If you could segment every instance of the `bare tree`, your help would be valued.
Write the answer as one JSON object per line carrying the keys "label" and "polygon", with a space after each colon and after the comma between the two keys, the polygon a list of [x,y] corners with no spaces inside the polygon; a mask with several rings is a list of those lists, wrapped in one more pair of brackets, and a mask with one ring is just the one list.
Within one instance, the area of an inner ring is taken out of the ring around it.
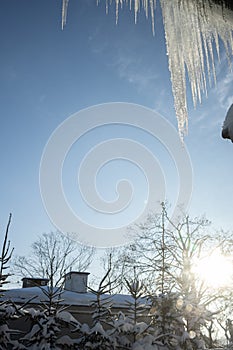
{"label": "bare tree", "polygon": [[[157,301],[161,299],[160,312],[160,318],[163,325],[167,325],[169,316],[166,310],[167,298],[169,302],[173,294],[176,301],[175,308],[182,319],[184,328],[187,334],[191,334],[193,338],[192,342],[199,341],[205,341],[203,334],[204,328],[212,334],[215,323],[212,322],[220,312],[218,305],[224,308],[221,301],[226,299],[230,292],[218,289],[214,290],[203,281],[195,272],[194,266],[197,261],[210,251],[218,247],[222,246],[221,239],[214,238],[206,233],[209,223],[204,217],[191,219],[188,215],[180,218],[179,222],[174,223],[170,219],[166,209],[166,205],[163,202],[160,213],[150,215],[145,223],[132,227],[134,239],[130,245],[126,247],[122,254],[118,258],[118,275],[124,275],[127,279],[132,274],[133,268],[137,267],[137,274],[146,287],[150,295],[154,295]],[[223,251],[225,251],[229,244],[225,244]],[[214,333],[210,340],[213,344]]]}
{"label": "bare tree", "polygon": [[0,349],[4,350],[11,349],[20,349],[19,345],[16,340],[13,340],[14,336],[13,335],[13,330],[9,326],[9,321],[14,319],[18,319],[25,314],[23,309],[26,304],[19,306],[12,301],[4,297],[4,289],[1,288],[9,281],[7,280],[10,275],[6,270],[10,269],[9,268],[9,264],[14,248],[10,247],[11,243],[8,239],[9,230],[11,222],[12,215],[10,213],[9,217],[4,236],[3,241],[0,257]]}
{"label": "bare tree", "polygon": [[8,239],[9,228],[10,226],[12,214],[10,214],[9,217],[5,233],[2,249],[0,259],[0,287],[5,284],[9,282],[6,280],[9,275],[9,273],[5,273],[6,271],[4,270],[9,269],[8,263],[12,256],[12,255],[14,248],[11,249],[10,246],[10,242]]}
{"label": "bare tree", "polygon": [[85,271],[91,263],[96,250],[92,247],[81,245],[69,236],[57,231],[58,232],[44,233],[31,245],[31,252],[29,256],[17,256],[14,260],[13,264],[14,268],[14,272],[22,276],[48,278],[50,282],[55,286],[60,284],[65,273],[71,269],[79,271]]}

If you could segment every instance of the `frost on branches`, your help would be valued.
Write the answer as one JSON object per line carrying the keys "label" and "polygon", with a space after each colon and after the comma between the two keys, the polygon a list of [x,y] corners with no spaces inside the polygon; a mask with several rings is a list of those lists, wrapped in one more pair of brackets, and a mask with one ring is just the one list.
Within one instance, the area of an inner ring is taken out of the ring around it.
{"label": "frost on branches", "polygon": [[[216,82],[216,78],[214,61],[213,42],[215,45],[217,54],[219,58],[219,38],[222,40],[229,62],[233,55],[233,41],[232,37],[233,25],[233,20],[232,11],[226,7],[226,1],[200,0],[160,0],[162,11],[166,40],[169,68],[171,75],[172,90],[174,98],[174,105],[178,122],[178,127],[181,138],[186,134],[188,126],[188,114],[186,92],[186,71],[189,78],[194,106],[196,106],[197,101],[201,102],[202,94],[207,95],[207,84],[211,85],[212,81]],[[143,8],[147,17],[150,15],[152,23],[152,29],[154,34],[154,14],[156,6],[156,0],[115,0],[116,10],[116,21],[118,21],[119,7],[129,4],[130,8],[134,7],[135,23],[141,7]],[[62,13],[62,29],[66,23],[68,0],[63,0]],[[108,6],[112,4],[113,0],[106,0],[106,13],[108,10]],[[97,0],[97,5],[100,1],[101,0]]]}

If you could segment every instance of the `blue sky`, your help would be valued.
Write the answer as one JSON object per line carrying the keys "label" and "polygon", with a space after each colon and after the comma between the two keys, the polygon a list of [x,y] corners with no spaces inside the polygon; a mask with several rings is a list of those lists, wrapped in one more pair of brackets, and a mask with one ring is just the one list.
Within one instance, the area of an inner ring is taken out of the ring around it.
{"label": "blue sky", "polygon": [[[6,224],[9,212],[14,213],[10,237],[17,254],[26,254],[31,244],[40,233],[55,230],[46,213],[41,198],[39,184],[39,172],[40,160],[46,143],[54,130],[68,117],[84,108],[108,102],[127,102],[139,104],[156,110],[177,128],[166,51],[161,13],[158,4],[155,21],[155,36],[152,35],[150,19],[146,20],[143,11],[138,15],[138,23],[134,25],[134,15],[126,8],[120,11],[118,26],[115,22],[115,8],[111,5],[109,14],[105,16],[105,1],[101,2],[97,8],[95,0],[70,1],[67,24],[62,32],[61,27],[61,1],[33,0],[3,0],[1,4],[0,18],[1,34],[0,97],[1,119],[0,157],[1,161],[0,204],[0,222],[2,230]],[[232,230],[233,186],[232,176],[233,166],[232,158],[233,144],[221,138],[221,128],[227,109],[233,101],[233,80],[222,48],[221,63],[216,60],[217,84],[209,89],[208,100],[204,96],[202,104],[193,109],[190,91],[188,91],[189,117],[189,133],[184,139],[191,158],[193,170],[193,193],[190,205],[190,215],[204,215],[213,222],[214,227]],[[167,177],[168,201],[172,203],[177,189],[177,175],[171,161],[160,145],[134,130],[119,126],[119,130],[103,128],[95,135],[89,135],[73,148],[67,160],[68,168],[64,183],[68,197],[75,207],[75,203],[72,197],[73,190],[70,185],[75,186],[74,177],[70,179],[76,170],[75,166],[81,161],[79,150],[89,150],[94,139],[103,141],[110,136],[126,137],[128,131],[135,140],[137,136],[156,153]],[[117,165],[113,164],[113,170],[105,169],[99,181],[99,189],[107,200],[112,199],[108,184],[104,177],[124,176],[124,160]],[[135,183],[138,205],[146,199],[146,188],[141,174],[137,174],[137,179]],[[127,176],[139,171],[127,164]]]}

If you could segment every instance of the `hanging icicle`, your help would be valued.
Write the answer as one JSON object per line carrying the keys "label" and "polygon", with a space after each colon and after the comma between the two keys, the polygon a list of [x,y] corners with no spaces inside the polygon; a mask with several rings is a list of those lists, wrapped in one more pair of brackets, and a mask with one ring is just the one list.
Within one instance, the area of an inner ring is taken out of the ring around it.
{"label": "hanging icicle", "polygon": [[209,85],[212,83],[211,78],[215,84],[216,78],[213,49],[213,43],[215,43],[216,50],[219,57],[219,46],[218,37],[223,41],[227,56],[230,63],[230,58],[233,54],[233,42],[232,37],[233,21],[226,18],[230,11],[225,8],[210,1],[203,2],[192,0],[174,0],[170,1],[164,0],[160,0],[163,16],[165,31],[167,50],[168,55],[175,109],[178,122],[178,129],[182,138],[187,131],[188,125],[188,117],[186,93],[186,69],[189,78],[194,106],[195,108],[198,101],[201,102],[202,94],[207,95],[207,77]]}
{"label": "hanging icicle", "polygon": [[[137,18],[138,12],[139,12],[141,7],[144,9],[147,19],[149,15],[149,8],[150,10],[150,14],[152,22],[152,30],[154,34],[154,24],[155,26],[154,20],[154,16],[156,5],[156,0],[104,0],[106,1],[106,13],[108,13],[109,4],[110,5],[111,5],[113,1],[115,1],[116,15],[116,23],[118,23],[119,9],[123,7],[124,4],[129,5],[131,10],[134,3],[134,11],[135,23],[137,22]],[[62,30],[66,24],[68,4],[69,0],[62,0]],[[97,5],[99,4],[101,0],[96,0]]]}
{"label": "hanging icicle", "polygon": [[62,30],[63,30],[65,25],[66,25],[67,14],[68,4],[69,0],[63,0],[62,5]]}
{"label": "hanging icicle", "polygon": [[[201,100],[203,94],[207,95],[207,85],[211,85],[212,81],[216,83],[216,77],[214,61],[213,42],[219,57],[219,37],[223,42],[227,56],[230,64],[233,53],[233,19],[231,3],[227,1],[217,0],[160,0],[164,24],[168,58],[169,68],[171,75],[172,90],[174,98],[174,105],[178,122],[178,127],[181,138],[186,134],[188,127],[188,114],[186,92],[186,70],[189,78],[194,106]],[[135,23],[141,6],[144,10],[147,18],[150,12],[152,23],[152,29],[154,34],[154,16],[156,5],[156,0],[115,0],[116,10],[116,23],[118,20],[119,10],[124,4],[129,5],[131,9],[134,3]],[[62,29],[66,23],[68,0],[63,0],[62,13]],[[106,0],[106,12],[113,0]],[[101,0],[97,0],[97,5],[100,1]]]}

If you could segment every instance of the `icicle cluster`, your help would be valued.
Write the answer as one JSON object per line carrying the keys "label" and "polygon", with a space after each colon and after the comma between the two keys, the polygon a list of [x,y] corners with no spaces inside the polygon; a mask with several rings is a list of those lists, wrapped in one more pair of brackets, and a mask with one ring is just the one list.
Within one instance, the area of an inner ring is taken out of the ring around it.
{"label": "icicle cluster", "polygon": [[[124,2],[127,4],[129,3],[130,9],[131,11],[132,7],[132,3],[134,3],[134,10],[135,24],[137,21],[137,17],[139,11],[142,6],[144,10],[147,18],[148,18],[149,10],[150,8],[150,12],[152,23],[152,30],[154,35],[154,14],[156,6],[156,0],[115,0],[116,6],[116,22],[118,22],[119,6],[122,7]],[[112,0],[107,0],[106,1],[106,9],[108,6],[109,1],[112,3]],[[99,1],[101,0],[96,0]]]}
{"label": "icicle cluster", "polygon": [[[196,106],[198,100],[200,103],[203,92],[207,96],[207,79],[210,86],[212,81],[216,82],[216,78],[214,62],[213,43],[215,43],[217,53],[219,57],[219,38],[222,40],[224,45],[229,62],[233,55],[233,40],[232,36],[233,26],[233,17],[232,12],[224,6],[224,2],[218,6],[214,0],[160,0],[162,11],[165,31],[167,50],[169,61],[169,68],[171,75],[172,88],[174,99],[174,103],[178,124],[178,130],[182,139],[187,130],[188,124],[188,116],[186,92],[186,70],[190,81],[194,106]],[[134,3],[135,23],[137,20],[138,13],[142,7],[147,17],[150,11],[152,23],[152,29],[154,33],[154,14],[156,6],[156,0],[115,0],[116,10],[116,23],[118,20],[119,8],[125,4],[130,6],[130,10]],[[69,0],[63,0],[62,15],[62,29],[66,23],[67,9]],[[106,12],[108,11],[108,7],[114,0],[106,0]],[[97,5],[100,1],[101,0],[97,0]]]}
{"label": "icicle cluster", "polygon": [[189,78],[194,106],[196,106],[198,99],[201,103],[202,92],[207,96],[207,76],[209,81],[209,85],[211,85],[211,76],[213,77],[213,81],[216,82],[213,47],[213,43],[215,43],[217,54],[219,58],[219,37],[223,42],[230,63],[230,58],[233,54],[233,42],[232,38],[233,24],[233,17],[231,12],[225,8],[210,1],[203,2],[194,0],[176,0],[170,1],[164,0],[160,0],[163,16],[165,31],[167,48],[167,52],[169,59],[169,67],[171,75],[172,89],[174,98],[174,102],[178,123],[179,132],[182,138],[187,129],[188,123],[188,118],[186,94],[186,69]]}
{"label": "icicle cluster", "polygon": [[[154,34],[154,14],[156,6],[156,0],[115,0],[116,10],[116,23],[118,22],[119,8],[120,7],[122,8],[124,3],[130,6],[130,11],[132,8],[132,3],[134,3],[134,9],[135,23],[137,22],[137,18],[138,12],[139,12],[141,7],[144,9],[147,19],[149,14],[149,8],[152,21],[152,30]],[[62,0],[62,29],[63,29],[66,23],[67,13],[68,4],[69,0]],[[113,0],[105,0],[106,2],[106,13],[108,13],[108,6],[112,4]],[[100,2],[100,0],[96,0],[97,4],[97,6]]]}

